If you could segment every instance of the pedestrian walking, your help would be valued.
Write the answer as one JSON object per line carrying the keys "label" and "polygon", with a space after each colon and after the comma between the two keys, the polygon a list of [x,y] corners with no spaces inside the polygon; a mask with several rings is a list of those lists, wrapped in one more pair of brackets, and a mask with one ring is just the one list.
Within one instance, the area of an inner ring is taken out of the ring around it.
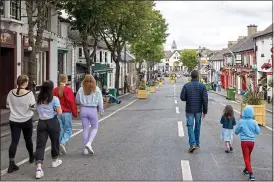
{"label": "pedestrian walking", "polygon": [[186,108],[185,106],[187,125],[188,129],[189,143],[190,148],[189,148],[188,152],[192,153],[195,149],[200,148],[200,134],[201,122],[202,116],[204,119],[206,115],[208,110],[208,94],[205,85],[199,82],[198,77],[199,73],[195,70],[194,69],[191,73],[191,82],[185,84],[181,92],[180,97],[182,101],[186,101]]}
{"label": "pedestrian walking", "polygon": [[257,123],[254,119],[254,109],[253,107],[248,105],[243,109],[242,114],[242,119],[240,120],[236,126],[235,133],[236,135],[240,134],[241,146],[245,165],[245,169],[243,170],[243,174],[246,175],[250,174],[249,175],[249,180],[254,181],[255,181],[255,177],[251,166],[251,154],[254,148],[256,135],[260,134],[260,129]]}
{"label": "pedestrian walking", "polygon": [[59,76],[60,84],[60,85],[54,89],[53,94],[55,96],[60,100],[60,102],[62,110],[62,114],[57,116],[60,126],[60,138],[59,136],[60,144],[60,154],[66,154],[66,148],[65,146],[68,141],[71,137],[72,133],[72,115],[77,118],[78,111],[77,113],[77,108],[75,100],[73,91],[70,87],[66,86],[68,79],[67,75],[62,74]]}
{"label": "pedestrian walking", "polygon": [[11,173],[20,169],[15,163],[15,157],[17,149],[18,144],[20,139],[21,131],[22,131],[26,145],[29,155],[29,163],[33,163],[34,161],[33,144],[32,140],[33,128],[33,122],[32,118],[34,113],[36,103],[34,95],[32,91],[25,89],[28,85],[29,78],[25,75],[20,75],[17,80],[17,88],[10,91],[7,97],[6,102],[6,107],[10,109],[9,124],[11,132],[11,143],[9,149],[9,162],[8,173]]}
{"label": "pedestrian walking", "polygon": [[59,99],[55,96],[53,96],[53,88],[54,86],[52,81],[48,80],[42,84],[40,94],[39,92],[37,103],[37,110],[39,118],[37,129],[37,133],[36,154],[36,178],[39,179],[45,175],[42,169],[42,163],[44,159],[45,148],[49,136],[51,143],[51,151],[52,163],[52,167],[57,167],[62,164],[62,160],[58,159],[59,153],[59,142],[60,126],[58,122],[57,115],[61,115],[62,111]]}
{"label": "pedestrian walking", "polygon": [[221,83],[220,79],[217,83],[219,93],[220,91],[221,93]]}
{"label": "pedestrian walking", "polygon": [[233,140],[233,128],[236,124],[236,121],[234,115],[233,107],[231,105],[227,105],[224,110],[220,122],[222,125],[222,131],[221,138],[225,143],[226,150],[224,151],[227,153],[233,152],[232,142]]}
{"label": "pedestrian walking", "polygon": [[[98,128],[98,117],[97,110],[99,109],[100,114],[102,115],[104,111],[103,104],[102,92],[98,86],[96,86],[96,82],[93,76],[91,75],[85,75],[85,77],[82,83],[82,87],[78,90],[76,97],[76,99],[77,103],[81,105],[80,112],[80,117],[82,122],[83,130],[83,138],[84,150],[84,154],[94,154],[94,152],[91,145],[93,141],[96,136]],[[89,127],[91,124],[91,130],[89,134]]]}

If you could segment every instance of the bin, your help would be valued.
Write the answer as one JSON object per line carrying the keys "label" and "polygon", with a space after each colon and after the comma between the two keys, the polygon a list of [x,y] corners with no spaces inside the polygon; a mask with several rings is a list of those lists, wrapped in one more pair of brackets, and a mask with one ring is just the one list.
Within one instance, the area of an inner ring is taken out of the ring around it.
{"label": "bin", "polygon": [[109,94],[114,95],[112,96],[117,97],[117,89],[116,88],[113,88],[109,89]]}
{"label": "bin", "polygon": [[235,102],[235,88],[231,88],[231,87],[227,89],[227,95],[226,99],[229,100],[234,100]]}
{"label": "bin", "polygon": [[205,86],[207,90],[207,91],[211,90],[212,86],[210,83],[206,83],[208,84],[205,84]]}

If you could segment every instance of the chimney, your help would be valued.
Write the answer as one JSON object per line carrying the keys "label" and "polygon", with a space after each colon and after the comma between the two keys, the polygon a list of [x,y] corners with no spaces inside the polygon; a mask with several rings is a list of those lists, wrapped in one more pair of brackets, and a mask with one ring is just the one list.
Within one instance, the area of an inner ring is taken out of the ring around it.
{"label": "chimney", "polygon": [[230,48],[236,44],[238,42],[236,41],[228,41],[228,48]]}
{"label": "chimney", "polygon": [[255,24],[247,26],[248,34],[246,35],[251,36],[256,33],[257,33],[257,25],[253,25]]}

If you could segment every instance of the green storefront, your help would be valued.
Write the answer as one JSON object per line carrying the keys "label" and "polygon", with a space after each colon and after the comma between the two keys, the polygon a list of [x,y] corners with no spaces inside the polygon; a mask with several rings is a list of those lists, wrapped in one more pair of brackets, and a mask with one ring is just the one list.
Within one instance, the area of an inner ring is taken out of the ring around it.
{"label": "green storefront", "polygon": [[98,63],[93,63],[92,66],[92,73],[95,79],[96,79],[97,85],[101,90],[104,85],[108,86],[108,74],[112,73],[113,71],[113,69],[108,66],[110,65]]}

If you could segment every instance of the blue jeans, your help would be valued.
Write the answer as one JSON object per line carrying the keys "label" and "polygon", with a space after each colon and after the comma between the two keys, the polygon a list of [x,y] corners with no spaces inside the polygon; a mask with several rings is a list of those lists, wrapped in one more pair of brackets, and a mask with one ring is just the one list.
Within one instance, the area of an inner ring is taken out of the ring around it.
{"label": "blue jeans", "polygon": [[110,94],[108,94],[107,97],[109,97],[111,99],[117,104],[119,103],[119,100],[117,98]]}
{"label": "blue jeans", "polygon": [[200,135],[201,121],[202,113],[186,113],[186,118],[188,131],[189,141],[189,145],[192,146],[196,146],[200,145]]}
{"label": "blue jeans", "polygon": [[60,137],[59,135],[60,144],[66,145],[65,144],[70,138],[72,134],[72,113],[68,112],[64,112],[60,115],[58,115],[58,118],[60,126]]}

